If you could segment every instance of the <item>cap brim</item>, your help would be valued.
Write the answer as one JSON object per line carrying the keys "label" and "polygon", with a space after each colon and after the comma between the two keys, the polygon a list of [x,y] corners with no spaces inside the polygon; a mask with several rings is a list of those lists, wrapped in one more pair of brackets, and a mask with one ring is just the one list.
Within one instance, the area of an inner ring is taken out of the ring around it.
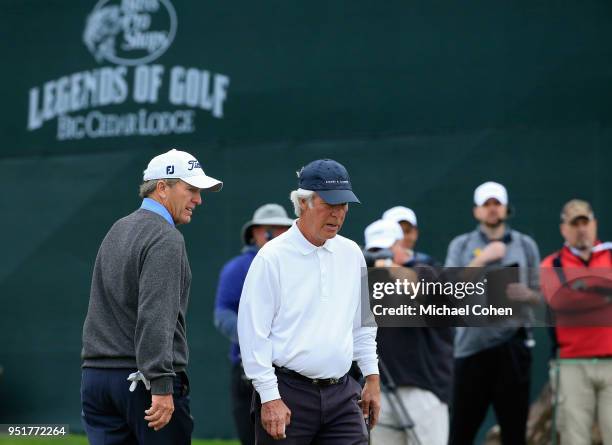
{"label": "cap brim", "polygon": [[251,237],[251,230],[254,226],[263,225],[278,226],[282,226],[289,227],[293,225],[294,220],[287,218],[277,217],[279,218],[266,218],[258,220],[251,220],[244,224],[241,230],[241,236],[245,244],[248,244],[249,240]]}
{"label": "cap brim", "polygon": [[490,199],[494,199],[498,201],[501,205],[507,205],[507,201],[505,203],[501,196],[489,195],[481,198],[480,198],[474,202],[476,206],[482,206]]}
{"label": "cap brim", "polygon": [[570,217],[565,217],[564,219],[566,222],[571,223],[575,221],[575,220],[579,218],[583,218],[589,220],[589,222],[592,218],[592,216],[591,214],[579,213],[577,214],[575,214]]}
{"label": "cap brim", "polygon": [[213,192],[217,192],[221,190],[223,186],[223,182],[211,177],[204,175],[199,175],[190,177],[180,178],[180,179],[189,184],[195,187],[205,190]]}
{"label": "cap brim", "polygon": [[294,220],[289,218],[277,217],[271,217],[269,218],[265,218],[253,220],[249,223],[252,225],[259,225],[280,226],[285,226],[289,227],[293,224]]}
{"label": "cap brim", "polygon": [[241,230],[241,237],[243,241],[244,244],[248,244],[250,240],[251,236],[251,230],[250,230],[253,226],[253,225],[252,221],[248,221],[248,222],[244,224]]}
{"label": "cap brim", "polygon": [[351,190],[316,190],[316,193],[327,203],[333,205],[345,203],[360,203],[359,199],[356,196]]}
{"label": "cap brim", "polygon": [[396,239],[391,237],[382,237],[370,241],[370,242],[366,244],[365,248],[368,249],[376,248],[383,249],[390,249],[396,241]]}

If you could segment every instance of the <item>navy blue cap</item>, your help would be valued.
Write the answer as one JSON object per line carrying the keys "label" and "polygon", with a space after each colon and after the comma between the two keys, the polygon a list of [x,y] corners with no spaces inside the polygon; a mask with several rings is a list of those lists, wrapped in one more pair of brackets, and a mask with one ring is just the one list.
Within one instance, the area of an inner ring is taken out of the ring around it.
{"label": "navy blue cap", "polygon": [[315,191],[325,202],[332,205],[351,202],[359,203],[360,201],[353,192],[349,176],[347,170],[342,164],[330,159],[319,159],[311,162],[302,168],[298,173],[298,187],[302,189]]}

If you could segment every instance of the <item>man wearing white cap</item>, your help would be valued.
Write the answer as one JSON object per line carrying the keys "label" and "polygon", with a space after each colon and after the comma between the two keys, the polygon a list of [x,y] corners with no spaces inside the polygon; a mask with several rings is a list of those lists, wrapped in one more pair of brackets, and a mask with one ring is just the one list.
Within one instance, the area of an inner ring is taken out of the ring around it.
{"label": "man wearing white cap", "polygon": [[[421,444],[434,445],[446,445],[448,440],[449,422],[449,406],[452,378],[452,345],[453,337],[452,328],[446,327],[378,327],[377,342],[381,362],[396,386],[396,395],[414,422],[414,430]],[[395,217],[404,218],[408,214],[397,207],[391,210],[394,217],[389,218],[390,211],[384,213],[389,219],[375,221],[365,229],[365,252],[366,260],[373,256],[392,255],[386,262],[382,257],[376,260],[375,266],[394,267],[389,273],[401,275],[416,282],[423,263],[416,263],[414,257],[409,257],[404,244],[405,233],[399,223],[394,221]],[[372,432],[372,440],[375,445],[381,444],[388,445],[413,443],[411,435],[407,437],[407,431],[401,429],[404,413],[395,410],[387,392],[383,391],[381,402],[381,415],[378,428]],[[382,379],[385,385],[387,376],[383,372]],[[405,276],[407,271],[412,272],[412,277]],[[400,265],[411,269],[399,268]]]}
{"label": "man wearing white cap", "polygon": [[220,191],[222,182],[206,175],[197,160],[187,152],[171,150],[152,159],[144,173],[140,191],[143,202],[139,209],[116,222],[108,232],[99,249],[93,272],[89,306],[83,329],[82,368],[82,419],[90,443],[94,445],[121,444],[190,444],[193,427],[189,404],[189,382],[185,372],[188,360],[188,352],[185,323],[191,279],[191,274],[183,237],[175,226],[190,223],[195,207],[202,203],[201,190]]}
{"label": "man wearing white cap", "polygon": [[244,244],[241,254],[235,257],[225,264],[220,274],[216,297],[214,319],[216,328],[232,342],[230,354],[230,359],[232,363],[231,388],[232,408],[235,425],[242,445],[251,445],[255,443],[255,432],[250,413],[252,394],[252,386],[244,374],[238,342],[237,323],[238,308],[243,285],[250,266],[259,249],[272,239],[285,232],[293,223],[281,205],[270,203],[256,209],[251,220],[244,224],[241,233],[241,237]]}
{"label": "man wearing white cap", "polygon": [[365,242],[365,249],[366,263],[370,266],[381,267],[400,266],[409,259],[408,253],[404,248],[402,242],[404,236],[401,226],[397,223],[391,220],[386,220],[382,219],[374,222],[367,226],[364,232]]}
{"label": "man wearing white cap", "polygon": [[[455,367],[455,379],[453,391],[453,404],[449,445],[465,445],[473,442],[490,405],[494,408],[501,431],[502,444],[507,445],[524,445],[526,441],[526,426],[528,410],[532,343],[530,332],[520,325],[514,326],[484,327],[457,327],[454,345]],[[506,223],[508,215],[508,195],[504,186],[495,182],[485,182],[475,189],[473,215],[480,225],[473,231],[456,237],[449,245],[445,266],[456,267],[499,268],[505,266],[518,266],[519,282],[508,284],[506,291],[508,298],[518,301],[534,303],[539,301],[539,267],[540,257],[538,247],[532,238],[509,227]]]}
{"label": "man wearing white cap", "polygon": [[[435,261],[428,255],[424,253],[415,251],[415,246],[419,236],[419,233],[416,214],[412,209],[401,206],[396,206],[385,211],[382,216],[382,220],[389,220],[399,223],[403,232],[403,237],[401,241],[401,245],[405,250],[408,257],[402,264],[406,265],[409,267],[420,264],[435,265]],[[409,261],[411,264],[404,264]]]}

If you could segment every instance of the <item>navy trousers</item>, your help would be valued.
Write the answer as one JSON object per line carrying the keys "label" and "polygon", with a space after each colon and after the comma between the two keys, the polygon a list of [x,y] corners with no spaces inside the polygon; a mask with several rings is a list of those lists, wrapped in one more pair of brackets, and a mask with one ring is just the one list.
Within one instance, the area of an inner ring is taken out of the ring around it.
{"label": "navy trousers", "polygon": [[236,428],[241,445],[255,445],[255,431],[253,422],[250,414],[251,410],[253,388],[251,384],[247,379],[240,363],[232,366],[231,387],[232,411]]}
{"label": "navy trousers", "polygon": [[345,376],[339,384],[324,387],[314,385],[291,376],[277,372],[279,392],[283,401],[292,412],[290,425],[286,429],[286,439],[274,440],[264,429],[261,422],[261,403],[258,393],[254,390],[252,407],[255,423],[256,445],[368,445],[368,435],[362,411],[357,403],[361,395],[361,387],[351,376]]}
{"label": "navy trousers", "polygon": [[139,382],[134,392],[129,391],[130,382],[126,378],[136,369],[117,369],[83,368],[81,390],[82,412],[82,422],[91,445],[160,445],[165,444],[177,445],[190,444],[193,427],[193,419],[190,414],[189,397],[189,383],[185,373],[178,373],[174,380],[174,412],[169,423],[158,432],[147,426],[148,422],[144,420],[145,412],[151,405],[151,393],[145,387],[143,383]]}

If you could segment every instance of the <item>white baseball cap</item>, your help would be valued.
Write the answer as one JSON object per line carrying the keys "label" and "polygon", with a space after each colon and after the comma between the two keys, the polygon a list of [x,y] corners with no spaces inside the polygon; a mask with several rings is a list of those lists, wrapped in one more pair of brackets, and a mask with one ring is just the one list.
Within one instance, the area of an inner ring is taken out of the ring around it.
{"label": "white baseball cap", "polygon": [[502,185],[496,182],[489,181],[482,184],[475,189],[474,196],[474,202],[477,206],[481,206],[489,199],[493,198],[497,200],[500,204],[504,205],[508,205],[508,195],[505,187]]}
{"label": "white baseball cap", "polygon": [[187,152],[172,149],[167,152],[157,156],[152,159],[143,173],[143,180],[168,179],[180,179],[192,186],[214,192],[220,191],[223,185],[223,182],[206,175],[197,159]]}
{"label": "white baseball cap", "polygon": [[381,248],[385,249],[389,248],[397,241],[403,239],[403,232],[399,223],[391,220],[385,220],[381,219],[374,222],[367,226],[364,233],[365,239],[365,246],[366,250],[373,248]]}
{"label": "white baseball cap", "polygon": [[405,207],[401,206],[397,206],[387,210],[383,214],[382,219],[387,220],[391,220],[396,222],[405,221],[409,222],[413,226],[417,226],[417,218],[415,213],[412,209]]}

